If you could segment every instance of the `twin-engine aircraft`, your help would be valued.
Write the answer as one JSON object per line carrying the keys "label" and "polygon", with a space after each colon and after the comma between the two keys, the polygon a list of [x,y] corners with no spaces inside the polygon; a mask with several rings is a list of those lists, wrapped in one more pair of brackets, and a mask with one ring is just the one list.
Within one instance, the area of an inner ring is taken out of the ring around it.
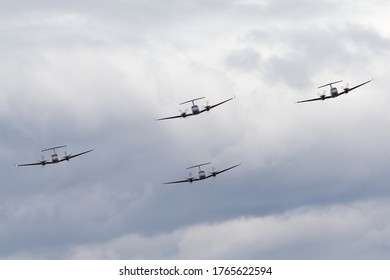
{"label": "twin-engine aircraft", "polygon": [[155,119],[156,121],[160,120],[164,120],[178,118],[185,118],[188,116],[197,115],[206,111],[210,111],[211,109],[229,101],[235,98],[235,97],[230,98],[219,103],[213,105],[209,105],[203,106],[203,109],[200,109],[198,105],[196,105],[194,101],[201,100],[199,99],[203,99],[206,97],[199,97],[201,98],[196,98],[191,100],[180,103],[180,105],[181,105],[192,102],[191,113],[188,113],[185,111],[178,115],[170,117]]}
{"label": "twin-engine aircraft", "polygon": [[353,90],[368,83],[372,81],[372,79],[370,80],[365,82],[351,88],[347,87],[346,87],[342,90],[344,91],[338,92],[337,88],[332,86],[334,84],[342,82],[342,80],[338,81],[323,85],[317,88],[322,88],[328,86],[330,86],[330,95],[324,95],[326,94],[319,95],[321,96],[317,98],[304,100],[298,101],[295,103],[302,103],[307,102],[320,100],[324,100],[330,98],[334,98]]}
{"label": "twin-engine aircraft", "polygon": [[200,168],[202,166],[210,164],[212,162],[207,162],[209,163],[205,163],[192,166],[187,168],[188,169],[190,169],[198,167],[199,171],[198,172],[198,176],[197,178],[192,176],[191,173],[190,173],[189,177],[183,180],[174,181],[163,183],[166,184],[171,184],[188,182],[191,183],[195,181],[203,180],[207,179],[211,177],[215,177],[219,174],[234,168],[240,165],[240,164],[235,165],[219,171],[215,171],[214,167],[213,169],[214,170],[208,174],[210,175],[207,175],[205,171]]}
{"label": "twin-engine aircraft", "polygon": [[40,151],[43,152],[52,150],[53,152],[51,156],[51,161],[49,160],[45,160],[43,156],[42,155],[42,160],[39,161],[35,163],[19,164],[15,166],[30,166],[39,165],[44,166],[47,164],[53,164],[62,162],[66,160],[67,161],[69,161],[71,159],[93,151],[95,149],[93,149],[79,153],[74,155],[70,154],[67,154],[67,152],[64,152],[65,156],[61,158],[60,158],[56,152],[56,149],[63,148],[67,146],[59,146],[55,147],[42,150]]}

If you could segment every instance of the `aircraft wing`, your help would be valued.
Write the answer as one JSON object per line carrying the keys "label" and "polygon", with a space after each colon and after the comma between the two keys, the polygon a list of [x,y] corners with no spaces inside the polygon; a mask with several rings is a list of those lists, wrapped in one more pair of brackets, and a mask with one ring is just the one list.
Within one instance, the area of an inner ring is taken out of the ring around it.
{"label": "aircraft wing", "polygon": [[208,174],[207,178],[212,177],[214,177],[221,173],[225,172],[236,167],[240,165],[242,163],[235,165],[225,169],[218,171],[212,172],[209,176]]}
{"label": "aircraft wing", "polygon": [[330,98],[331,98],[333,97],[329,95],[329,96],[320,97],[311,99],[303,100],[295,102],[297,103],[301,103],[314,101],[323,100]]}
{"label": "aircraft wing", "polygon": [[190,113],[186,114],[188,113],[184,114],[186,115],[182,114],[170,117],[161,118],[157,119],[155,119],[156,121],[163,120],[171,119],[180,118],[185,118],[185,117],[193,115],[194,114]]}
{"label": "aircraft wing", "polygon": [[223,104],[224,103],[225,103],[235,98],[236,97],[231,97],[233,98],[230,98],[221,102],[210,106],[206,106],[204,109],[199,112],[201,113],[207,111],[208,111],[213,108]]}
{"label": "aircraft wing", "polygon": [[83,152],[73,155],[68,155],[61,159],[60,162],[65,160],[69,160],[75,157],[88,153],[94,151],[94,149],[93,149]]}
{"label": "aircraft wing", "polygon": [[38,165],[43,166],[49,164],[53,164],[53,162],[49,161],[44,163],[40,162],[32,163],[25,164],[21,164],[15,165],[19,167],[20,166],[34,166]]}
{"label": "aircraft wing", "polygon": [[192,183],[191,182],[200,180],[199,178],[195,178],[189,179],[188,177],[188,179],[176,181],[166,182],[163,184],[168,184],[183,183],[188,182]]}
{"label": "aircraft wing", "polygon": [[348,92],[355,89],[368,83],[372,81],[373,80],[368,80],[370,81],[367,81],[351,88],[346,88],[341,92],[338,94],[341,95],[345,93],[349,93]]}

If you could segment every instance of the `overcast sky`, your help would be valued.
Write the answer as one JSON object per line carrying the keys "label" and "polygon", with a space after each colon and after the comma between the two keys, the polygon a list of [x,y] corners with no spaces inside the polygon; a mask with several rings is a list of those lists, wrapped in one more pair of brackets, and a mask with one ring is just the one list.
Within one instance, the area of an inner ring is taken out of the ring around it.
{"label": "overcast sky", "polygon": [[[390,148],[389,80],[390,51],[389,2],[382,0],[365,1],[303,0],[208,0],[190,1],[172,0],[54,1],[0,0],[0,169],[0,259],[390,259],[390,193],[389,186]],[[240,166],[207,181],[164,186],[163,182],[183,179],[189,175],[185,167],[210,161],[205,171],[225,168],[241,162]],[[41,149],[67,144],[58,154],[80,152],[93,147],[95,151],[62,164],[15,168],[15,164],[50,158],[50,152],[41,153]],[[234,96],[234,100],[198,116],[157,122],[153,118],[172,116],[190,108],[190,104],[178,105],[183,101],[204,96],[198,105],[213,104]],[[374,81],[338,98],[295,105],[296,100],[316,97],[323,92],[318,86],[339,80],[338,88],[356,85],[370,79]]]}

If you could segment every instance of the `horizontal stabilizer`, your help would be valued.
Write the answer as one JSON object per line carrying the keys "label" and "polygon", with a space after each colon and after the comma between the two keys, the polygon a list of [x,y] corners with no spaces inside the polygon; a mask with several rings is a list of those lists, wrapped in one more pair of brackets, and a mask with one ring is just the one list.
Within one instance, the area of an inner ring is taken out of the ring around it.
{"label": "horizontal stabilizer", "polygon": [[66,147],[66,145],[62,145],[64,146],[60,146],[49,148],[42,150],[40,151],[42,152],[46,151],[53,150]]}
{"label": "horizontal stabilizer", "polygon": [[202,166],[207,165],[212,163],[210,162],[206,163],[205,163],[192,166],[187,168],[188,169],[189,169]]}
{"label": "horizontal stabilizer", "polygon": [[181,105],[192,102],[198,100],[206,98],[204,97],[199,97],[201,98],[197,98],[190,100],[180,103],[180,105]]}
{"label": "horizontal stabilizer", "polygon": [[342,80],[338,80],[340,81],[337,81],[323,85],[318,87],[319,88],[326,87],[327,86],[331,86],[332,88],[332,84],[334,84],[342,82]]}

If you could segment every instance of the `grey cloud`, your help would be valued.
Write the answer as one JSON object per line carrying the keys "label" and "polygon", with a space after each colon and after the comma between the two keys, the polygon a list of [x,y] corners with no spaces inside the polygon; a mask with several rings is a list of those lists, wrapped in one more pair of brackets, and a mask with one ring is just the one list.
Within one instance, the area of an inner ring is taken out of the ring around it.
{"label": "grey cloud", "polygon": [[268,60],[265,77],[270,79],[270,82],[279,82],[280,80],[285,83],[292,87],[299,88],[304,87],[307,82],[309,75],[308,71],[305,67],[305,64],[301,62],[305,59],[299,55],[291,54],[291,58],[287,58],[273,57]]}
{"label": "grey cloud", "polygon": [[357,53],[364,54],[367,52],[377,55],[386,55],[389,49],[390,43],[390,39],[388,36],[384,36],[374,29],[364,26],[356,24],[348,24],[345,29],[341,33],[341,40],[347,47],[352,48],[352,51],[356,51]]}
{"label": "grey cloud", "polygon": [[293,87],[300,88],[305,87],[305,83],[311,79],[310,76],[316,76],[325,69],[333,68],[351,70],[357,67],[362,68],[370,64],[370,54],[379,55],[387,51],[389,42],[388,38],[382,36],[375,30],[368,29],[364,26],[347,24],[342,27],[330,25],[326,28],[320,28],[314,27],[302,29],[298,28],[292,32],[287,32],[279,30],[270,37],[264,35],[265,31],[260,29],[251,31],[244,36],[243,44],[250,45],[254,48],[267,48],[267,44],[275,45],[281,45],[281,50],[278,54],[274,54],[270,56],[265,55],[263,71],[265,78],[269,79],[271,83],[281,81]]}
{"label": "grey cloud", "polygon": [[[153,248],[158,248],[160,252],[165,252],[170,258],[177,259],[245,259],[249,257],[255,259],[358,259],[362,258],[371,259],[387,259],[390,251],[386,236],[389,230],[385,217],[388,211],[386,203],[369,202],[344,205],[335,205],[328,207],[305,207],[280,215],[265,216],[261,218],[245,217],[212,224],[203,223],[178,230],[170,234],[163,234],[146,238],[134,235],[127,235],[104,243],[72,248],[72,257],[78,259],[87,259],[97,255],[101,258],[140,258],[145,259],[154,258]],[[340,211],[345,214],[339,216]],[[299,252],[291,255],[290,252]],[[344,250],[340,253],[340,248]]]}
{"label": "grey cloud", "polygon": [[261,64],[261,57],[259,53],[255,50],[251,49],[244,49],[240,50],[237,50],[231,53],[226,59],[226,64],[230,67],[245,71],[249,71],[258,70]]}
{"label": "grey cloud", "polygon": [[[100,2],[81,1],[46,8],[42,5],[19,7],[12,1],[14,17],[2,18],[0,32],[10,41],[0,48],[1,121],[0,162],[5,181],[0,187],[0,217],[5,222],[0,225],[1,258],[246,258],[268,256],[295,258],[319,258],[322,247],[313,239],[314,249],[301,253],[304,242],[299,237],[309,212],[348,240],[347,236],[359,237],[346,229],[349,224],[362,233],[372,226],[369,215],[357,223],[355,217],[361,213],[348,207],[362,207],[374,217],[380,217],[380,212],[364,204],[369,199],[379,206],[387,196],[388,153],[386,72],[374,73],[375,81],[357,91],[325,103],[296,106],[292,100],[316,93],[316,86],[337,76],[353,84],[376,70],[372,64],[384,70],[388,60],[386,35],[360,25],[343,24],[339,27],[326,21],[306,27],[312,20],[285,18],[275,22],[264,5],[251,9],[248,2],[205,1],[194,3],[174,1],[158,3],[140,1],[116,2],[108,7]],[[72,153],[95,147],[94,152],[60,165],[24,169],[13,167],[14,163],[39,160],[41,148],[65,144]],[[183,178],[189,174],[186,166],[209,160],[219,169],[242,161],[241,166],[212,180],[167,187],[162,181]],[[212,104],[235,94],[235,99],[200,116],[157,123],[152,119],[178,113],[180,102],[203,95]],[[246,244],[242,236],[250,227],[261,231],[267,219],[271,221],[268,225],[297,233],[290,239],[277,239],[267,251],[249,248],[255,237]],[[332,258],[351,256],[358,251],[358,258],[384,257],[382,236],[373,233],[358,250],[346,245],[345,254],[332,247],[325,256]],[[203,242],[203,233],[211,239],[227,229],[237,232],[237,244],[233,237],[224,249],[217,241],[215,248],[192,247]],[[345,211],[352,214],[345,227],[338,225]],[[327,245],[338,238],[336,234],[323,237]],[[362,37],[365,41],[352,52],[348,45],[358,43]],[[317,15],[323,20],[332,9]],[[325,209],[334,204],[341,205],[331,209],[329,216]],[[295,211],[289,221],[289,211],[303,208],[307,210]],[[234,244],[245,245],[242,252]],[[321,234],[321,224],[314,223]],[[315,229],[307,234],[319,235]]]}

